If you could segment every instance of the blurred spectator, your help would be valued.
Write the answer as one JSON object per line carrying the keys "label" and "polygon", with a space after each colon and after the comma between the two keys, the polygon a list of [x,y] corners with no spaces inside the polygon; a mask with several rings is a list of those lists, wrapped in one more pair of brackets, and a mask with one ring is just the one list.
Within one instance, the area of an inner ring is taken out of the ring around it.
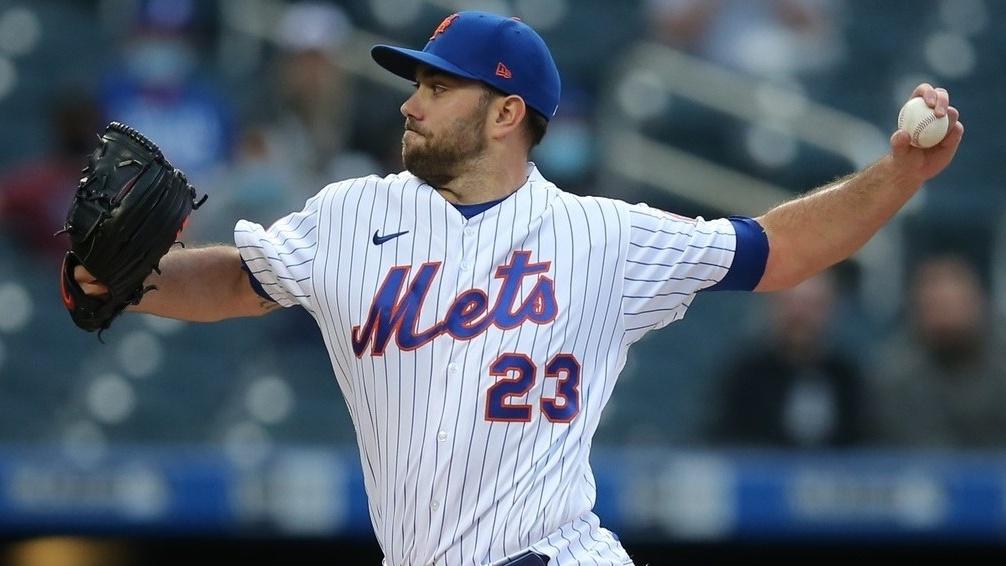
{"label": "blurred spectator", "polygon": [[338,6],[316,3],[300,3],[288,6],[276,29],[275,38],[280,50],[274,75],[277,112],[266,129],[266,141],[271,160],[284,164],[305,176],[308,185],[304,190],[307,195],[314,194],[321,184],[352,176],[360,171],[360,166],[354,166],[347,172],[341,168],[352,155],[347,153],[354,107],[353,82],[338,62],[344,55],[342,51],[353,32],[352,24]]}
{"label": "blurred spectator", "polygon": [[765,337],[768,342],[759,344],[731,364],[723,382],[722,405],[715,426],[716,439],[726,444],[771,447],[819,448],[846,446],[857,443],[861,437],[860,405],[862,393],[862,383],[859,370],[849,358],[831,349],[828,340],[829,324],[832,320],[836,293],[832,273],[826,272],[793,288],[771,296],[770,330]]}
{"label": "blurred spectator", "polygon": [[233,138],[230,102],[196,74],[201,55],[197,43],[196,27],[199,22],[196,4],[191,0],[138,0],[133,26],[120,50],[121,64],[112,70],[104,82],[101,101],[106,118],[127,123],[154,141],[174,165],[185,171],[197,186],[207,173],[229,158]]}
{"label": "blurred spectator", "polygon": [[304,178],[297,175],[294,169],[272,159],[266,139],[267,135],[261,127],[249,126],[241,132],[234,160],[227,169],[221,169],[206,185],[213,194],[209,205],[201,209],[186,229],[186,236],[195,240],[230,242],[234,239],[232,231],[237,219],[245,219],[267,225],[284,214],[302,207],[305,199],[300,191],[294,188],[305,184]]}
{"label": "blurred spectator", "polygon": [[970,448],[1006,446],[1006,353],[999,345],[1000,336],[989,315],[989,301],[975,268],[957,255],[933,257],[923,261],[915,271],[911,284],[909,327],[904,335],[894,339],[882,357],[880,366],[872,377],[870,400],[870,435],[880,443],[919,448]]}
{"label": "blurred spectator", "polygon": [[561,111],[549,122],[548,133],[532,154],[532,159],[541,170],[567,191],[582,195],[594,193],[593,184],[596,178],[597,157],[594,142],[596,137],[592,113],[593,99],[583,90],[570,85],[566,85],[560,104]]}
{"label": "blurred spectator", "polygon": [[315,3],[296,3],[286,7],[272,35],[278,48],[269,77],[271,82],[261,95],[257,105],[262,114],[250,117],[239,134],[234,161],[210,182],[216,200],[206,210],[206,217],[190,227],[190,233],[197,237],[225,241],[233,239],[229,231],[239,217],[265,224],[288,212],[301,209],[307,199],[329,182],[367,174],[379,169],[374,159],[349,148],[353,110],[352,82],[338,63],[343,49],[353,30],[351,23],[338,6]]}
{"label": "blurred spectator", "polygon": [[652,36],[663,43],[733,69],[771,77],[792,76],[803,71],[819,69],[835,62],[843,51],[841,37],[835,24],[836,3],[831,0],[648,0]]}
{"label": "blurred spectator", "polygon": [[41,156],[7,171],[0,180],[0,224],[4,232],[33,253],[61,256],[67,248],[67,240],[52,236],[65,222],[67,211],[89,153],[93,150],[99,130],[99,112],[92,98],[85,93],[74,91],[59,96],[50,107],[49,121],[53,148],[50,154]]}

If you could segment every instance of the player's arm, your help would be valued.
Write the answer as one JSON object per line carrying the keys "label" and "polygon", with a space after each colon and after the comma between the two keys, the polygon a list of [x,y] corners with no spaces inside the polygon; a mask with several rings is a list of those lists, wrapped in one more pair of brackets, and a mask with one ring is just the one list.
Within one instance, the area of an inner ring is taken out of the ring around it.
{"label": "player's arm", "polygon": [[895,131],[890,140],[891,150],[887,155],[865,169],[777,207],[756,219],[766,232],[770,249],[764,274],[755,290],[765,292],[791,287],[855,253],[917,192],[925,181],[937,175],[952,161],[965,131],[957,110],[949,105],[949,96],[945,90],[923,84],[916,88],[912,96],[922,96],[938,116],[947,115],[950,123],[948,134],[942,142],[928,150],[911,146],[909,134],[902,130]]}
{"label": "player's arm", "polygon": [[[138,305],[130,307],[126,310],[197,322],[209,322],[238,317],[259,316],[280,307],[278,303],[263,298],[252,287],[248,273],[243,268],[238,250],[232,246],[221,245],[194,249],[175,250],[163,257],[160,263],[161,274],[153,273],[145,280],[145,285],[156,285],[158,289],[146,293]],[[77,266],[74,273],[75,279],[87,295],[100,298],[107,293],[107,289],[81,266]]]}

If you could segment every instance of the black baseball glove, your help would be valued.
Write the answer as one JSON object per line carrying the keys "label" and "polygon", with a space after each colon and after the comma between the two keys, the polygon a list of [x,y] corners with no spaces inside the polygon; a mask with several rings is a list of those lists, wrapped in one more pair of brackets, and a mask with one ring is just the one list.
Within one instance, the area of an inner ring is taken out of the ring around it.
{"label": "black baseball glove", "polygon": [[[174,168],[164,157],[158,147],[135,130],[118,122],[112,122],[107,127],[85,168],[63,227],[57,234],[69,233],[70,247],[62,264],[61,287],[62,300],[76,326],[88,331],[103,330],[130,304],[138,304],[145,293],[156,287],[143,285],[152,271],[158,271],[159,261],[171,248],[191,211],[202,205],[207,196],[197,201],[195,191],[182,172]],[[82,264],[97,280],[108,288],[108,295],[100,299],[86,295],[74,278],[74,267]]]}

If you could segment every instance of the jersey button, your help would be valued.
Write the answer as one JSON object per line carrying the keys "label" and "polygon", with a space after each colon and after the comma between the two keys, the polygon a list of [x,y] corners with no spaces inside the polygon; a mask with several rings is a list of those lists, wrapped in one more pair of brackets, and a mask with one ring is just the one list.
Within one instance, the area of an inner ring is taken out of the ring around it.
{"label": "jersey button", "polygon": [[442,430],[440,431],[439,431],[437,436],[438,440],[438,441],[443,442],[447,440],[448,436],[447,432]]}
{"label": "jersey button", "polygon": [[474,229],[470,227],[464,229],[464,235],[466,236],[470,236],[474,235]]}
{"label": "jersey button", "polygon": [[465,261],[461,263],[460,267],[462,271],[468,271],[471,269],[471,265],[469,262]]}
{"label": "jersey button", "polygon": [[431,508],[435,511],[438,509],[439,509],[440,504],[438,501],[434,500],[431,504]]}
{"label": "jersey button", "polygon": [[452,374],[456,374],[458,370],[458,368],[457,364],[452,362],[448,364],[447,368],[449,373]]}

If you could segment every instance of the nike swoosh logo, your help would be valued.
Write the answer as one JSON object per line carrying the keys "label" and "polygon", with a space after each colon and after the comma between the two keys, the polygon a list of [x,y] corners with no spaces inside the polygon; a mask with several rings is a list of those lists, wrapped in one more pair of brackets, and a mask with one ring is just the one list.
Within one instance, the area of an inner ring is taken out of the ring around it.
{"label": "nike swoosh logo", "polygon": [[373,243],[376,245],[381,245],[391,240],[408,233],[408,231],[404,231],[392,234],[389,234],[382,236],[379,235],[379,231],[375,231],[373,238]]}

